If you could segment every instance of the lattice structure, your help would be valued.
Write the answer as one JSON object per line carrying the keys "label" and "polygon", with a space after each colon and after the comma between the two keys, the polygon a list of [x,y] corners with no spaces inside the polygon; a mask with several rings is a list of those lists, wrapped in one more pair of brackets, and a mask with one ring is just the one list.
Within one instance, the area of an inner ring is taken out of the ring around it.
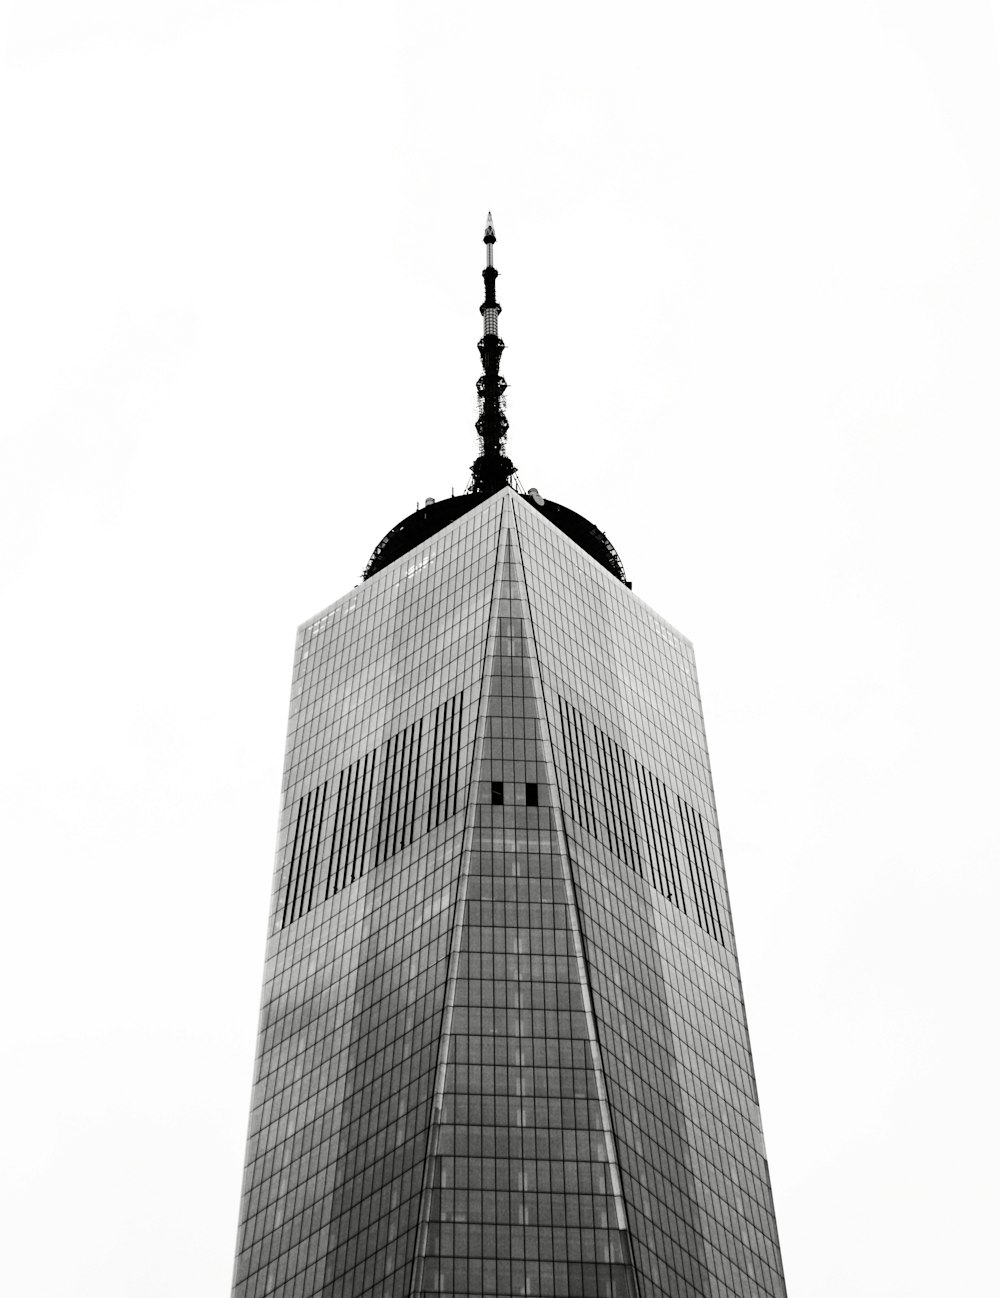
{"label": "lattice structure", "polygon": [[476,426],[480,441],[480,453],[471,467],[473,477],[471,491],[476,496],[490,495],[509,484],[516,469],[506,453],[506,435],[508,428],[505,394],[507,384],[498,371],[504,344],[498,333],[498,318],[502,308],[496,298],[495,286],[498,273],[493,264],[493,246],[496,240],[491,213],[488,220],[484,238],[487,250],[487,264],[483,271],[485,298],[480,310],[483,317],[483,336],[478,345],[484,371],[477,384],[479,415]]}
{"label": "lattice structure", "polygon": [[[496,238],[490,213],[484,238],[487,250],[487,264],[484,269],[485,299],[480,309],[483,319],[483,336],[478,345],[484,372],[477,381],[479,416],[476,423],[481,452],[471,467],[472,479],[467,492],[438,501],[429,499],[387,533],[373,552],[363,576],[366,581],[399,558],[417,548],[480,503],[482,499],[512,484],[516,469],[506,452],[506,380],[498,373],[504,344],[498,333],[498,319],[501,309],[495,290],[497,272],[493,264],[493,248]],[[625,584],[629,585],[618,553],[605,534],[586,518],[565,506],[544,498],[534,490],[521,494],[595,560]]]}

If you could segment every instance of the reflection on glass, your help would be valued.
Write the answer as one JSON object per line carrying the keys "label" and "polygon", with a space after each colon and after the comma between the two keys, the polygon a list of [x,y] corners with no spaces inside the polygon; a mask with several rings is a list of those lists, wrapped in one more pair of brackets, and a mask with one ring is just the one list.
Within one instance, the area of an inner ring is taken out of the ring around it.
{"label": "reflection on glass", "polygon": [[240,1298],[434,1294],[720,1296],[784,1294],[691,645],[519,497],[504,490],[306,624],[299,632],[234,1295]]}

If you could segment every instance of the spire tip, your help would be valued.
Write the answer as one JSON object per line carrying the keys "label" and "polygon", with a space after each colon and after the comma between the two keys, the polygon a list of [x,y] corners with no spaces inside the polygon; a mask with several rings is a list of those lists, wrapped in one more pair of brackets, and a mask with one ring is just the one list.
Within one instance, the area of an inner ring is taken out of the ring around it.
{"label": "spire tip", "polygon": [[480,454],[471,468],[473,476],[470,491],[478,496],[490,495],[509,483],[516,470],[506,453],[505,442],[508,425],[505,410],[505,396],[506,382],[499,372],[500,360],[504,345],[498,334],[498,319],[501,308],[496,299],[495,286],[498,273],[493,265],[493,246],[496,240],[491,211],[488,215],[484,242],[486,246],[486,266],[482,273],[485,289],[485,299],[480,309],[483,320],[483,336],[479,344],[483,372],[477,383],[479,414],[476,425],[480,443]]}

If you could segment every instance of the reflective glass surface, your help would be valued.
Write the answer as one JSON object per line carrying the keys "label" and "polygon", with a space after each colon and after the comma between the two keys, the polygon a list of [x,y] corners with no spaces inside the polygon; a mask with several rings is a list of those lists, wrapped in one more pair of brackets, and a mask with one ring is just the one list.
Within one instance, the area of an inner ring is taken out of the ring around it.
{"label": "reflective glass surface", "polygon": [[234,1295],[490,1294],[562,1297],[784,1294],[691,645],[513,491],[505,489],[299,630]]}

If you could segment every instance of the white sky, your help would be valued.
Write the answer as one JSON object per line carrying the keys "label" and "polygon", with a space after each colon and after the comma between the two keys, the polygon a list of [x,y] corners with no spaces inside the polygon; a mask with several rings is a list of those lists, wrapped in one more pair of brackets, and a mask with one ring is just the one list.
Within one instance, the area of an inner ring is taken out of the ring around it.
{"label": "white sky", "polygon": [[380,536],[425,497],[464,489],[473,457],[484,215],[495,215],[512,450],[522,481],[594,518],[617,546],[638,594],[696,641],[785,1263],[793,1298],[926,1298],[993,1291],[997,1203],[997,540],[995,516],[1000,338],[1000,99],[995,10],[972,0],[703,0],[699,3],[321,3],[317,0],[13,0],[2,89],[3,453],[1,519],[6,896],[2,1194],[5,1292],[32,1298],[211,1298],[229,1292],[295,625],[351,588]]}

